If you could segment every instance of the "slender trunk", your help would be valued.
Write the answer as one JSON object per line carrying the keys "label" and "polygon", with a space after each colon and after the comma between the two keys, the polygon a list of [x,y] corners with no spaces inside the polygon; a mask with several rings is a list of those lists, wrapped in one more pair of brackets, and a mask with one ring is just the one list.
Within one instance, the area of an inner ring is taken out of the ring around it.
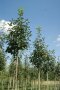
{"label": "slender trunk", "polygon": [[18,81],[18,90],[19,90],[19,79]]}
{"label": "slender trunk", "polygon": [[47,73],[47,83],[48,81],[48,71]]}
{"label": "slender trunk", "polygon": [[17,90],[18,86],[17,88],[18,84],[17,86],[18,80],[17,78],[18,74],[18,56],[17,54],[16,65],[16,80],[15,84],[16,82],[15,89],[16,90]]}
{"label": "slender trunk", "polygon": [[14,90],[14,87],[15,81],[13,76],[13,86],[12,90]]}
{"label": "slender trunk", "polygon": [[35,90],[37,90],[38,86],[38,80],[36,78],[35,83]]}
{"label": "slender trunk", "polygon": [[23,85],[22,90],[25,90],[24,83],[23,81]]}
{"label": "slender trunk", "polygon": [[2,81],[2,90],[4,90],[3,79]]}
{"label": "slender trunk", "polygon": [[27,90],[27,68],[28,70],[27,63],[27,57],[26,55],[25,62],[25,90]]}
{"label": "slender trunk", "polygon": [[8,90],[9,90],[9,83],[8,85]]}
{"label": "slender trunk", "polygon": [[40,90],[40,70],[38,70],[38,90]]}
{"label": "slender trunk", "polygon": [[12,87],[11,84],[11,82],[12,78],[10,76],[8,86],[8,90]]}
{"label": "slender trunk", "polygon": [[34,78],[34,86],[35,90],[37,90],[36,78],[35,80]]}
{"label": "slender trunk", "polygon": [[32,79],[31,81],[31,90],[33,90]]}
{"label": "slender trunk", "polygon": [[34,81],[34,79],[32,82],[33,84],[32,83],[33,89],[34,90],[35,86],[34,85],[35,84]]}
{"label": "slender trunk", "polygon": [[54,90],[56,90],[56,77],[55,75],[55,79],[54,83],[55,81],[54,85],[55,83]]}
{"label": "slender trunk", "polygon": [[48,71],[47,74],[47,90],[49,90],[48,79]]}
{"label": "slender trunk", "polygon": [[25,90],[27,90],[27,78],[25,78]]}

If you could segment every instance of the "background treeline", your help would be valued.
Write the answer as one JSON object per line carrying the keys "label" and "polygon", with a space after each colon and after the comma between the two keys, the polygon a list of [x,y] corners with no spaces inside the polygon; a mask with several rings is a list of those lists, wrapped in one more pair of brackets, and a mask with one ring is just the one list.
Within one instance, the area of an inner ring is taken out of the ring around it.
{"label": "background treeline", "polygon": [[[22,88],[24,90],[34,90],[33,88],[37,87],[36,88],[35,90],[39,90],[40,90],[41,86],[41,82],[44,81],[59,81],[60,79],[60,62],[58,57],[58,61],[57,59],[56,61],[55,52],[54,50],[49,50],[47,44],[46,46],[45,40],[41,33],[41,29],[40,27],[36,28],[36,33],[37,31],[35,41],[33,43],[33,49],[32,51],[30,46],[31,42],[31,38],[30,38],[32,35],[32,30],[30,30],[29,22],[28,19],[24,19],[23,13],[24,14],[22,9],[18,9],[18,18],[14,20],[10,20],[12,21],[8,25],[12,27],[8,29],[8,34],[4,33],[1,29],[0,36],[0,86],[1,90],[10,89],[15,90],[21,90],[18,88]],[[7,62],[8,58],[6,58],[6,54],[9,53],[12,55],[11,60],[11,61],[7,67]],[[27,89],[27,87],[32,87],[30,88],[32,89]],[[31,50],[32,52],[29,51]],[[47,88],[48,90],[48,87]]]}

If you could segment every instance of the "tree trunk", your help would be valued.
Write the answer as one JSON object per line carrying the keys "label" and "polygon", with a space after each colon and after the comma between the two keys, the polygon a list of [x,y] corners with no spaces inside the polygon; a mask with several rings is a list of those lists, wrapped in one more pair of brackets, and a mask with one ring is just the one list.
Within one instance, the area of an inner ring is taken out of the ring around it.
{"label": "tree trunk", "polygon": [[18,80],[17,78],[18,74],[18,56],[17,54],[16,65],[16,79],[15,86],[15,90],[18,90],[18,86],[17,88],[18,84],[17,86]]}
{"label": "tree trunk", "polygon": [[47,73],[47,83],[48,81],[48,71]]}
{"label": "tree trunk", "polygon": [[9,90],[9,83],[8,85],[8,90]]}
{"label": "tree trunk", "polygon": [[38,70],[38,90],[40,90],[40,70]]}
{"label": "tree trunk", "polygon": [[14,89],[15,79],[14,81],[15,78],[13,76],[13,86],[12,90],[14,90]]}
{"label": "tree trunk", "polygon": [[18,81],[18,90],[19,90],[19,79]]}
{"label": "tree trunk", "polygon": [[27,90],[27,78],[25,78],[25,90]]}
{"label": "tree trunk", "polygon": [[12,79],[10,76],[8,86],[8,90],[11,88],[12,88],[12,87],[11,83]]}
{"label": "tree trunk", "polygon": [[49,90],[48,79],[48,71],[47,74],[47,90]]}
{"label": "tree trunk", "polygon": [[32,81],[31,79],[31,90],[33,90],[33,86]]}
{"label": "tree trunk", "polygon": [[56,77],[55,75],[54,85],[55,83],[54,90],[56,90]]}
{"label": "tree trunk", "polygon": [[4,90],[3,79],[2,81],[2,90]]}
{"label": "tree trunk", "polygon": [[34,80],[31,80],[31,90],[34,90]]}
{"label": "tree trunk", "polygon": [[37,78],[35,81],[35,90],[37,90],[38,86],[37,87],[38,83],[37,85]]}

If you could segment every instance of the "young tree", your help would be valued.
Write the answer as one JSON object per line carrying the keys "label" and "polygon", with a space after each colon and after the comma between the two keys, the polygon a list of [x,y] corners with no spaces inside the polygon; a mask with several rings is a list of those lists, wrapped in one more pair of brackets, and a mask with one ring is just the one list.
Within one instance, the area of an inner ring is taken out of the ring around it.
{"label": "young tree", "polygon": [[[28,19],[24,19],[23,14],[23,10],[22,9],[18,9],[18,13],[19,17],[15,20],[12,20],[10,24],[12,27],[13,28],[9,29],[10,32],[8,36],[8,42],[7,40],[8,46],[6,50],[9,54],[10,52],[14,57],[15,59],[16,57],[16,83],[17,83],[17,79],[18,65],[18,57],[19,51],[27,49],[27,48],[29,44],[29,38],[31,35],[31,33],[30,28],[28,24],[29,24]],[[16,85],[17,85],[18,84],[16,84]],[[17,89],[17,86],[16,87]]]}
{"label": "young tree", "polygon": [[28,82],[29,70],[29,66],[30,66],[28,62],[28,56],[26,54],[24,61],[24,67],[23,68],[24,72],[23,73],[25,85],[25,90],[26,90],[28,85],[26,85],[30,82]]}
{"label": "young tree", "polygon": [[[46,55],[46,59],[43,66],[43,72],[46,73],[47,79],[48,82],[48,78],[49,72],[50,72],[54,72],[55,66],[55,59],[54,50],[51,51],[51,50],[48,51],[47,49]],[[52,74],[53,73],[51,73],[51,74]],[[51,79],[51,78],[50,77],[50,79]]]}
{"label": "young tree", "polygon": [[1,71],[5,69],[6,60],[5,55],[3,48],[4,40],[4,33],[0,31],[0,71]]}
{"label": "young tree", "polygon": [[3,80],[5,76],[5,71],[6,67],[5,69],[6,64],[6,60],[4,50],[3,50],[4,38],[3,32],[0,31],[0,89],[3,89],[4,85],[3,84]]}
{"label": "young tree", "polygon": [[6,61],[5,56],[2,49],[0,47],[0,71],[4,70],[5,68]]}
{"label": "young tree", "polygon": [[55,67],[55,76],[56,80],[59,80],[60,82],[60,62],[58,61]]}
{"label": "young tree", "polygon": [[42,37],[40,28],[37,28],[37,37],[34,43],[34,49],[31,55],[30,60],[38,69],[38,78],[39,86],[39,90],[40,90],[40,75],[43,65],[45,59],[46,53],[46,46],[44,42],[44,38]]}

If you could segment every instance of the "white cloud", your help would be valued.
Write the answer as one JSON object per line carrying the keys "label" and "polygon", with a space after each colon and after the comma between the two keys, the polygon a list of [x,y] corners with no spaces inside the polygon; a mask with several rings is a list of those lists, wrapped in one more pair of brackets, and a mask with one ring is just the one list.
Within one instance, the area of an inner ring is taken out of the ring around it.
{"label": "white cloud", "polygon": [[60,47],[60,44],[56,44],[56,47]]}
{"label": "white cloud", "polygon": [[57,36],[60,37],[60,35]]}
{"label": "white cloud", "polygon": [[3,32],[8,33],[8,29],[12,27],[10,26],[9,25],[10,22],[5,20],[0,20],[0,30],[3,30]]}
{"label": "white cloud", "polygon": [[57,42],[60,42],[60,35],[58,35],[57,40]]}
{"label": "white cloud", "polygon": [[[10,22],[5,20],[0,20],[0,32],[2,29],[4,33],[8,34],[9,33],[9,29],[10,31],[12,27],[16,25],[11,24],[13,25],[11,26],[9,26]],[[14,31],[14,30],[13,29],[13,31]]]}
{"label": "white cloud", "polygon": [[60,34],[59,34],[56,39],[57,40],[53,41],[55,43],[56,47],[60,47]]}

